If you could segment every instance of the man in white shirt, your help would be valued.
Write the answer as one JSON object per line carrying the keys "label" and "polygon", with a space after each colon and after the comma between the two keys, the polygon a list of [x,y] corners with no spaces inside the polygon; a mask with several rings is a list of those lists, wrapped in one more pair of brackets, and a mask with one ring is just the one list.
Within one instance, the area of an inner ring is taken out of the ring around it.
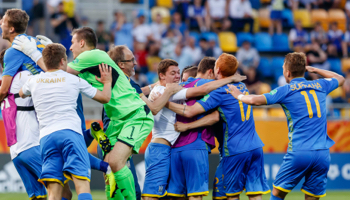
{"label": "man in white shirt", "polygon": [[40,135],[40,147],[43,160],[42,171],[39,181],[43,183],[47,188],[50,199],[61,199],[65,180],[64,177],[73,180],[78,196],[78,200],[85,199],[89,200],[92,199],[89,182],[91,173],[89,159],[81,128],[81,122],[76,110],[77,105],[76,101],[80,92],[93,99],[101,103],[108,103],[111,96],[111,81],[112,83],[111,69],[103,64],[99,66],[101,78],[95,78],[105,85],[102,92],[93,87],[84,80],[66,72],[67,66],[67,62],[66,49],[60,44],[48,44],[43,52],[43,59],[48,71],[34,76],[27,81],[19,92],[19,94],[23,99],[31,94],[39,123]]}
{"label": "man in white shirt", "polygon": [[[170,167],[170,153],[171,147],[175,142],[179,136],[180,132],[175,131],[174,125],[176,121],[176,113],[164,107],[158,113],[154,113],[154,126],[152,132],[152,140],[146,150],[145,155],[146,175],[142,195],[145,200],[152,200],[160,198],[166,195],[167,184]],[[179,83],[180,79],[180,70],[176,61],[169,59],[164,59],[159,64],[158,69],[158,73],[160,85],[155,87],[151,92],[149,98],[152,102],[155,96],[164,93],[166,84],[173,83]],[[195,87],[182,90],[172,96],[168,101],[177,102],[199,96],[203,96],[215,89],[234,81],[241,80],[242,77],[238,75],[232,76],[222,81],[213,81],[199,87]],[[201,119],[203,122],[213,116],[206,116]]]}
{"label": "man in white shirt", "polygon": [[242,30],[245,24],[248,23],[250,27],[250,33],[253,33],[253,25],[254,21],[252,17],[252,9],[251,4],[249,0],[230,0],[228,10],[229,8],[229,15],[232,25],[231,23],[231,28],[233,32],[237,33],[237,32]]}

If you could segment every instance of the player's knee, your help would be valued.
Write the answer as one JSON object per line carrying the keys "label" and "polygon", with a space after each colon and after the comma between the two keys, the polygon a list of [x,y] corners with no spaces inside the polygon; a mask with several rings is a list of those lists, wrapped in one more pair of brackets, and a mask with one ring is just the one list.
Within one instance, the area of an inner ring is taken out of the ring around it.
{"label": "player's knee", "polygon": [[260,194],[256,195],[249,195],[248,198],[249,196],[249,200],[262,200],[262,195]]}
{"label": "player's knee", "polygon": [[319,200],[320,198],[307,195],[306,193],[305,195],[305,200]]}
{"label": "player's knee", "polygon": [[194,196],[190,196],[189,199],[190,200],[202,200],[203,195],[202,197],[202,195],[198,195]]}
{"label": "player's knee", "polygon": [[239,200],[240,198],[240,196],[238,195],[234,196],[229,196],[228,195],[227,200]]}
{"label": "player's knee", "polygon": [[275,188],[273,188],[272,194],[277,197],[284,199],[285,197],[288,193],[282,191]]}
{"label": "player's knee", "polygon": [[68,200],[71,200],[73,195],[69,187],[66,187],[66,184],[63,191],[62,197]]}

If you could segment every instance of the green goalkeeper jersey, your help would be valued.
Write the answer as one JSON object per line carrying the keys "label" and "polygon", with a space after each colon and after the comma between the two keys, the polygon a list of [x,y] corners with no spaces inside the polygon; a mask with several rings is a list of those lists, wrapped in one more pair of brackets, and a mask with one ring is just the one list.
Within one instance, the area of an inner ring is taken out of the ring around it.
{"label": "green goalkeeper jersey", "polygon": [[112,120],[118,120],[126,116],[130,113],[145,105],[145,102],[141,99],[139,95],[134,88],[133,88],[121,69],[117,65],[109,56],[106,52],[96,49],[91,50],[83,52],[73,61],[67,64],[68,66],[75,70],[80,72],[79,77],[85,80],[89,83],[94,87],[100,90],[103,90],[103,84],[96,80],[95,75],[100,77],[99,64],[104,63],[112,67],[112,83],[111,98],[108,104],[104,104],[104,108],[106,112],[108,117]]}

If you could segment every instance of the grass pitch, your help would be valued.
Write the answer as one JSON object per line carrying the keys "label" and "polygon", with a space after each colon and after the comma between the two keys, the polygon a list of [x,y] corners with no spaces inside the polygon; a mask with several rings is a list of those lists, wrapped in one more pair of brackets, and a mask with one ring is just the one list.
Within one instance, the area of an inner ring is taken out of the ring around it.
{"label": "grass pitch", "polygon": [[[345,190],[347,191],[328,191],[326,197],[320,199],[323,200],[349,200],[350,198],[350,190]],[[29,199],[26,193],[0,193],[0,200],[17,200],[21,199],[22,200]],[[300,192],[291,192],[291,193],[287,195],[286,200],[300,200],[304,199],[304,193]],[[104,191],[92,191],[93,200],[106,200],[106,199]],[[211,192],[211,190],[209,195],[203,198],[203,200],[210,200],[212,199]],[[267,195],[263,195],[263,200],[269,200],[270,198],[270,194],[265,194]],[[77,196],[75,192],[73,192],[73,200],[77,200]],[[241,199],[249,199],[243,194],[241,194]]]}

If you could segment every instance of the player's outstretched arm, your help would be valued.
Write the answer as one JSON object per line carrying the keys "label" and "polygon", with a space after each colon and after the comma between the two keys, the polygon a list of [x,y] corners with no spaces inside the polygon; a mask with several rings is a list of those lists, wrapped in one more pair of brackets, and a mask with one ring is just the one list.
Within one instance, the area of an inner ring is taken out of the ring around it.
{"label": "player's outstretched arm", "polygon": [[143,94],[146,95],[146,96],[150,94],[151,90],[151,88],[153,88],[160,83],[159,82],[158,80],[157,82],[141,88]]}
{"label": "player's outstretched arm", "polygon": [[99,68],[101,76],[99,79],[97,76],[95,77],[97,81],[101,82],[104,86],[102,91],[98,90],[97,89],[96,95],[92,98],[95,100],[103,104],[107,103],[110,101],[111,95],[112,76],[112,71],[111,67],[106,64],[101,64],[100,63]]}
{"label": "player's outstretched arm", "polygon": [[186,123],[176,122],[174,125],[176,131],[180,132],[184,132],[188,130],[197,128],[201,127],[210,126],[216,123],[220,120],[220,116],[218,111],[215,111],[207,115],[200,119],[190,123]]}
{"label": "player's outstretched arm", "polygon": [[168,102],[166,105],[167,108],[171,110],[177,114],[178,114],[185,117],[189,118],[193,117],[197,115],[205,112],[204,108],[198,103],[193,104],[195,105],[190,106],[178,104],[172,102]]}
{"label": "player's outstretched arm", "polygon": [[13,77],[6,75],[2,77],[2,81],[0,91],[0,101],[1,103],[8,94],[9,89],[11,85]]}
{"label": "player's outstretched arm", "polygon": [[325,78],[334,78],[338,80],[339,86],[339,87],[343,85],[345,81],[345,78],[343,76],[331,71],[319,69],[320,68],[315,68],[310,66],[306,66],[306,70],[311,73],[315,73],[320,75],[324,77]]}
{"label": "player's outstretched arm", "polygon": [[261,105],[265,105],[267,104],[266,99],[263,95],[244,95],[238,88],[233,85],[229,85],[230,93],[232,96],[238,100],[239,100],[246,104],[251,105],[257,105],[257,106]]}
{"label": "player's outstretched arm", "polygon": [[189,88],[186,93],[186,98],[191,98],[199,96],[203,96],[218,88],[230,83],[235,82],[240,82],[246,79],[246,76],[243,76],[237,73],[233,75],[229,77],[228,77],[218,80],[210,82],[198,87]]}
{"label": "player's outstretched arm", "polygon": [[182,89],[184,89],[176,83],[171,83],[173,84],[168,84],[167,83],[166,88],[163,94],[157,98],[156,98],[152,101],[151,101],[144,96],[146,95],[142,95],[141,98],[147,105],[150,109],[153,115],[157,115],[157,114],[165,105],[168,101],[170,97]]}

